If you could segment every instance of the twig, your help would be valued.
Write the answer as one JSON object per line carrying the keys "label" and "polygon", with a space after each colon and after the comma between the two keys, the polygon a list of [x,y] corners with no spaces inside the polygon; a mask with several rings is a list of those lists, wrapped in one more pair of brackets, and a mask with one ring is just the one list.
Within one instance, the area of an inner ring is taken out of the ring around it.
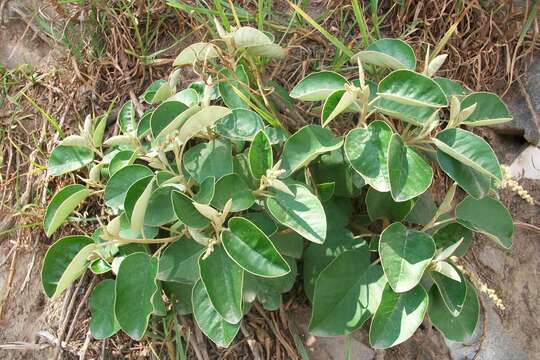
{"label": "twig", "polygon": [[79,352],[79,358],[80,360],[84,360],[87,350],[91,340],[91,334],[90,330],[88,330],[86,336],[84,343]]}
{"label": "twig", "polygon": [[91,281],[85,293],[83,298],[79,303],[72,320],[67,334],[65,340],[66,343],[69,343],[70,340],[76,324],[77,324],[77,320],[80,313],[82,309],[86,304],[87,300],[89,297],[94,287],[97,280],[97,277],[94,276]]}

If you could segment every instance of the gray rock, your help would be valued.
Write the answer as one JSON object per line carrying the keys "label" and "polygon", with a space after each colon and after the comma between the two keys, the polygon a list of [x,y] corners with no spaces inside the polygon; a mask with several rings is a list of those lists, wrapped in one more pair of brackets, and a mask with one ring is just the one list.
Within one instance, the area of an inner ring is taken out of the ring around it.
{"label": "gray rock", "polygon": [[495,126],[492,127],[498,132],[518,136],[522,136],[530,143],[537,146],[540,145],[540,57],[537,56],[529,68],[524,86],[525,90],[523,92],[518,83],[514,84],[505,99],[504,99],[513,117],[513,121],[509,123]]}

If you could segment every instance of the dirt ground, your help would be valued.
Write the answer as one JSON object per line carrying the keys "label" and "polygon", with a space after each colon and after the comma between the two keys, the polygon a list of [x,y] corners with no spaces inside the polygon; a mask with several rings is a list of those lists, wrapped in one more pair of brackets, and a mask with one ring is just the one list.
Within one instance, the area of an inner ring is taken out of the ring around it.
{"label": "dirt ground", "polygon": [[[477,237],[466,259],[467,265],[490,288],[494,289],[505,305],[505,310],[497,309],[487,295],[482,294],[482,324],[477,330],[476,336],[468,344],[446,343],[426,322],[411,340],[395,348],[385,351],[374,351],[367,346],[367,331],[363,328],[352,336],[352,359],[365,360],[378,359],[452,359],[515,360],[536,359],[540,351],[540,283],[539,279],[540,265],[540,206],[540,180],[524,180],[520,183],[537,201],[536,205],[529,205],[515,194],[506,190],[501,192],[501,199],[510,210],[516,223],[512,250],[504,250],[485,238]],[[42,293],[39,272],[48,241],[40,231],[25,233],[25,238],[18,237],[19,232],[11,232],[1,235],[6,225],[1,223],[10,217],[5,208],[0,207],[0,300],[9,286],[11,294],[5,303],[0,320],[0,359],[49,359],[54,351],[56,335],[60,329],[59,321],[69,306],[63,299],[50,303]],[[12,69],[22,64],[30,63],[41,72],[52,72],[60,55],[38,36],[23,21],[12,20],[0,25],[0,64]],[[292,306],[291,311],[299,326],[302,339],[312,360],[343,359],[347,340],[343,338],[324,338],[316,339],[306,334],[309,312],[307,306]],[[510,164],[527,145],[521,138],[505,136],[487,129],[483,134],[493,146],[502,163]],[[75,329],[63,358],[75,358],[85,338],[85,326]],[[86,309],[82,308],[78,319],[84,326],[87,321]],[[80,287],[78,295],[79,300],[84,296],[84,287]],[[99,342],[92,340],[91,347],[99,348]],[[5,2],[0,0],[0,12]],[[531,224],[536,229],[522,224]],[[79,304],[73,304],[75,311]],[[18,246],[14,246],[17,241],[21,241]]]}

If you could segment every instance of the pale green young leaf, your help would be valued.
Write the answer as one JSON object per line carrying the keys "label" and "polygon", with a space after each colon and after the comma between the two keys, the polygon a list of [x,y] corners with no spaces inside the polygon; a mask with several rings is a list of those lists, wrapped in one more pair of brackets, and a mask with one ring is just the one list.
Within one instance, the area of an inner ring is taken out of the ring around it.
{"label": "pale green young leaf", "polygon": [[311,73],[300,81],[290,92],[290,97],[303,101],[321,101],[325,99],[336,90],[344,89],[344,85],[348,83],[346,79],[340,74],[330,71],[321,71],[319,72]]}
{"label": "pale green young leaf", "polygon": [[404,104],[418,106],[434,107],[435,108],[446,107],[448,103],[446,96],[438,84],[431,79],[425,76],[409,70],[396,70],[384,78],[378,85],[378,96]]}
{"label": "pale green young leaf", "polygon": [[65,187],[58,191],[53,197],[47,207],[44,217],[43,224],[46,236],[51,236],[62,224],[67,218],[90,194],[90,190],[79,184],[73,184]]}
{"label": "pale green young leaf", "polygon": [[194,62],[199,61],[203,61],[205,62],[214,58],[218,57],[218,53],[214,44],[202,42],[198,42],[190,45],[182,51],[176,58],[173,63],[173,66],[193,65]]}
{"label": "pale green young leaf", "polygon": [[359,58],[363,64],[370,64],[385,68],[389,68],[394,70],[401,69],[405,69],[414,70],[416,66],[416,57],[412,48],[404,41],[397,39],[381,39],[371,43],[366,49],[354,55],[350,60],[352,64],[356,64]]}

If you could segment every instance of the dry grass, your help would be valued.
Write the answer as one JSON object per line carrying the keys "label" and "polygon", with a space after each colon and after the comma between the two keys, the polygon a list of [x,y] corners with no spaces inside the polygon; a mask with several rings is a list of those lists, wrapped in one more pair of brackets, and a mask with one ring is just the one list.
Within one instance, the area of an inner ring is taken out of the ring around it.
{"label": "dry grass", "polygon": [[[53,124],[67,134],[77,127],[87,113],[102,114],[111,102],[120,103],[139,94],[151,81],[163,77],[170,69],[171,58],[186,44],[211,36],[208,17],[200,11],[213,8],[210,2],[198,1],[182,2],[196,10],[187,12],[170,8],[163,1],[136,1],[130,6],[121,1],[87,2],[83,5],[53,1],[40,9],[27,9],[28,35],[40,37],[63,50],[56,67],[45,72],[10,71],[0,68],[0,144],[1,149],[0,168],[0,240],[11,239],[9,254],[1,265],[2,271],[13,271],[19,252],[34,252],[40,256],[50,240],[45,237],[40,227],[46,201],[64,182],[72,182],[76,178],[59,180],[47,178],[44,171],[48,153],[62,135]],[[488,5],[474,1],[468,2],[431,0],[419,1],[404,0],[401,5],[393,1],[382,1],[378,12],[379,30],[384,36],[400,37],[410,42],[421,60],[428,44],[436,46],[453,25],[458,24],[443,51],[450,55],[442,72],[444,76],[460,80],[472,89],[507,92],[515,81],[524,75],[535,50],[539,48],[537,20],[533,21],[529,31],[519,38],[531,9],[514,6],[511,2]],[[285,1],[274,1],[272,11],[265,13],[267,30],[271,31],[289,47],[289,55],[284,61],[271,63],[265,76],[266,80],[276,80],[288,89],[308,73],[320,69],[342,69],[345,73],[354,74],[354,67],[349,68],[343,55],[323,36],[304,22],[291,21],[292,11]],[[248,315],[235,344],[228,350],[219,349],[195,332],[190,337],[189,354],[200,358],[297,358],[285,310],[272,313],[255,310]],[[356,50],[361,47],[362,39],[349,1],[330,0],[313,2],[306,9],[321,25],[350,48]],[[120,334],[104,343],[92,342],[87,350],[88,356],[98,357],[103,350],[116,356],[129,355],[135,357],[163,357],[166,352],[164,344],[157,342],[135,343]],[[70,346],[79,349],[85,342],[88,326],[86,309],[82,308],[77,320],[72,318],[74,311],[61,317],[61,321],[72,325]],[[283,115],[289,125],[297,127],[318,117],[310,108],[301,117],[295,112]],[[256,22],[257,6],[255,1],[233,2],[246,10],[253,26]],[[6,290],[0,297],[0,320],[6,303],[10,301],[10,291]],[[369,15],[369,6],[365,5],[367,26],[375,35],[373,17]],[[79,231],[89,230],[92,224],[76,223]],[[295,307],[297,295],[293,294],[285,307]],[[189,332],[190,319],[185,318],[182,327],[185,334]],[[78,302],[85,297],[83,292],[72,292]],[[39,269],[34,266],[29,270],[35,277]],[[6,0],[0,2],[0,9],[6,6]],[[7,289],[22,285],[10,283]]]}

